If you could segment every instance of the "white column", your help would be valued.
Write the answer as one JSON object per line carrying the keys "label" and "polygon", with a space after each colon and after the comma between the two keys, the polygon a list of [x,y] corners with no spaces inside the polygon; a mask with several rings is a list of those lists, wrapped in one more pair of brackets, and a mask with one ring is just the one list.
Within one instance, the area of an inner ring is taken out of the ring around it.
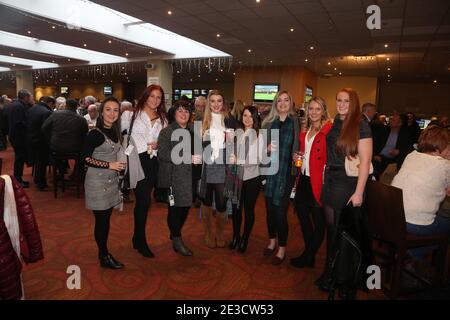
{"label": "white column", "polygon": [[172,91],[172,71],[171,62],[164,60],[149,60],[146,66],[147,72],[147,86],[152,84],[156,84],[160,85],[163,89],[165,94],[165,105],[167,111],[171,106],[173,89]]}

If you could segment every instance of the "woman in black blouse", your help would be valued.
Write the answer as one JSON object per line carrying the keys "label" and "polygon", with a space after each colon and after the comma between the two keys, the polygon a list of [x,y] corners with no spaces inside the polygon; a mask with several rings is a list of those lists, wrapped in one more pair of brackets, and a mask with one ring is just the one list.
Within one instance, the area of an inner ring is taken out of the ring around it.
{"label": "woman in black blouse", "polygon": [[[352,209],[352,216],[357,215],[354,209],[362,206],[364,193],[369,174],[372,152],[372,140],[371,131],[368,123],[362,119],[358,95],[352,88],[345,88],[338,92],[336,98],[337,115],[332,128],[327,136],[327,164],[321,198],[323,205],[327,227],[327,256],[324,274],[315,282],[321,290],[328,291],[332,280],[330,272],[333,247],[337,233],[337,225],[340,215],[348,204]],[[358,177],[347,176],[345,169],[345,158],[359,156],[360,161]]]}
{"label": "woman in black blouse", "polygon": [[96,128],[90,131],[86,138],[83,150],[83,158],[88,168],[85,180],[85,197],[86,207],[94,212],[95,224],[94,236],[98,247],[100,264],[103,268],[120,269],[124,267],[122,263],[116,260],[109,252],[107,248],[107,242],[109,231],[111,213],[114,207],[120,203],[120,199],[118,179],[118,172],[125,169],[125,163],[118,161],[118,153],[121,148],[121,139],[119,126],[120,104],[116,98],[111,97],[104,100],[100,107],[100,114],[97,120]]}

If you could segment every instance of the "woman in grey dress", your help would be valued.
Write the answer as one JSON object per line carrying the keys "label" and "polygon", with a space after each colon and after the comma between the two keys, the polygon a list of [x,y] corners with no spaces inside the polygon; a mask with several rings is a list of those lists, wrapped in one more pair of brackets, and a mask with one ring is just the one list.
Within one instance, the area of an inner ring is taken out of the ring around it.
{"label": "woman in grey dress", "polygon": [[109,231],[110,219],[113,208],[120,203],[119,184],[119,172],[125,169],[125,163],[118,161],[118,153],[121,147],[121,138],[119,125],[120,107],[119,101],[113,97],[109,97],[103,101],[100,107],[100,114],[97,120],[96,128],[90,131],[86,138],[83,150],[83,158],[88,168],[85,180],[85,194],[86,208],[93,211],[95,219],[95,228],[94,233],[99,252],[100,265],[105,268],[120,269],[124,267],[122,263],[116,260],[109,252],[107,248],[107,242]]}

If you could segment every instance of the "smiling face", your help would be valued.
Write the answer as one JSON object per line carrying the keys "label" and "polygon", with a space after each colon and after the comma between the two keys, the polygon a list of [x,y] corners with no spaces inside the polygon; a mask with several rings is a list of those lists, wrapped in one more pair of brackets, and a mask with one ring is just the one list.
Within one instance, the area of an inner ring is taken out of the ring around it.
{"label": "smiling face", "polygon": [[188,123],[190,118],[190,114],[189,110],[188,110],[183,107],[178,107],[178,108],[175,113],[175,121],[182,127],[186,127],[187,123]]}
{"label": "smiling face", "polygon": [[252,128],[254,123],[252,115],[248,109],[245,109],[242,116],[242,121],[244,125],[244,129],[246,130]]}
{"label": "smiling face", "polygon": [[315,101],[311,101],[308,107],[308,116],[310,120],[313,123],[319,123],[324,115],[324,110],[320,104]]}
{"label": "smiling face", "polygon": [[344,117],[348,114],[349,110],[350,100],[348,92],[342,91],[337,94],[336,105],[338,114],[342,117]]}
{"label": "smiling face", "polygon": [[118,103],[114,101],[110,101],[106,102],[103,108],[102,115],[105,127],[110,128],[113,124],[114,122],[118,120],[119,115],[120,111],[120,107]]}
{"label": "smiling face", "polygon": [[155,89],[153,90],[152,90],[145,104],[145,106],[150,108],[151,110],[156,111],[156,110],[161,103],[162,97],[162,93],[160,90],[156,89]]}
{"label": "smiling face", "polygon": [[218,113],[220,113],[223,109],[224,104],[223,97],[220,95],[211,95],[209,98],[209,104],[211,112]]}
{"label": "smiling face", "polygon": [[279,95],[277,99],[277,110],[279,115],[285,114],[289,113],[290,109],[291,101],[289,96],[287,93],[283,93]]}

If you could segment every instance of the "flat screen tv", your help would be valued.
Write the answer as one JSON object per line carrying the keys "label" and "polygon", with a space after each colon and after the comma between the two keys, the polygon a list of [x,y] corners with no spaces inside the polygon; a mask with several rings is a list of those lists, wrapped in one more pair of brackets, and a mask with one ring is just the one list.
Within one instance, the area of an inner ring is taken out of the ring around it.
{"label": "flat screen tv", "polygon": [[420,129],[424,129],[428,126],[431,121],[430,119],[419,119],[415,121],[419,124]]}
{"label": "flat screen tv", "polygon": [[209,90],[205,89],[201,89],[201,95],[207,96],[209,92]]}
{"label": "flat screen tv", "polygon": [[254,85],[253,96],[253,100],[256,102],[272,102],[276,95],[279,90],[279,84],[256,84]]}
{"label": "flat screen tv", "polygon": [[185,95],[187,98],[192,99],[193,97],[193,90],[191,89],[182,89],[180,93],[181,96]]}
{"label": "flat screen tv", "polygon": [[60,94],[68,94],[69,92],[69,87],[67,86],[61,86],[60,90]]}
{"label": "flat screen tv", "polygon": [[305,88],[305,102],[309,102],[313,97],[313,89],[311,87],[307,86]]}
{"label": "flat screen tv", "polygon": [[174,94],[179,95],[180,94],[180,90],[179,89],[175,89],[174,92]]}
{"label": "flat screen tv", "polygon": [[114,94],[113,93],[113,87],[111,86],[104,86],[103,91],[103,92],[105,96],[110,95]]}
{"label": "flat screen tv", "polygon": [[193,91],[194,95],[199,95],[200,94],[200,90],[198,89],[194,89]]}

